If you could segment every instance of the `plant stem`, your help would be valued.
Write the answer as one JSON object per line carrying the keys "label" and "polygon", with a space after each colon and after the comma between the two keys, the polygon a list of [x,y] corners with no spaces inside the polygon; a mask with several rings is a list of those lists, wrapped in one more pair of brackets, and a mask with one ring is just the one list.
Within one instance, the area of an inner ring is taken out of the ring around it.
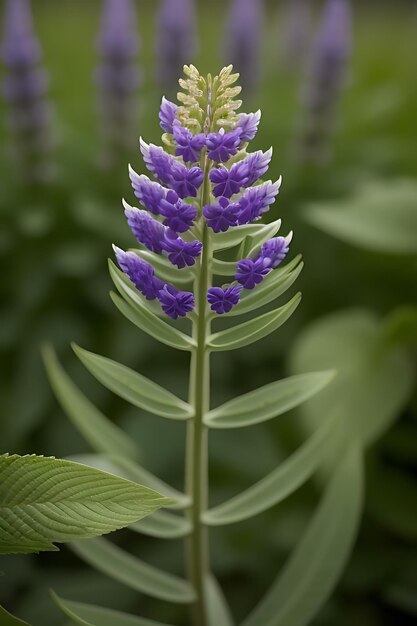
{"label": "plant stem", "polygon": [[[193,336],[197,345],[191,356],[189,401],[194,408],[194,419],[190,420],[187,427],[186,478],[186,490],[192,500],[189,516],[192,526],[192,531],[187,543],[187,558],[188,576],[194,587],[196,594],[193,616],[194,626],[207,626],[207,616],[205,592],[205,580],[209,571],[208,532],[201,520],[201,514],[207,508],[208,492],[208,434],[203,422],[204,416],[209,409],[210,401],[210,356],[206,346],[206,341],[210,331],[210,319],[208,314],[207,291],[211,285],[212,261],[211,236],[204,219],[200,217],[203,247],[201,260],[196,277],[195,286],[197,318],[193,323]],[[201,206],[208,202],[209,187],[208,182],[208,167],[205,163],[205,178],[201,195]]]}

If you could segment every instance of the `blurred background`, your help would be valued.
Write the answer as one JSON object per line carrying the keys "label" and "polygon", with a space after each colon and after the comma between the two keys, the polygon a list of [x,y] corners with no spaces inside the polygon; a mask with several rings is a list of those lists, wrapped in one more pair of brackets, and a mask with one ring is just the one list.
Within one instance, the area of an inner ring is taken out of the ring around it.
{"label": "blurred background", "polygon": [[[319,626],[407,626],[417,622],[417,399],[415,388],[417,317],[417,2],[412,0],[372,1],[327,0],[130,0],[2,0],[0,4],[1,62],[0,143],[0,253],[2,258],[0,328],[0,451],[65,456],[89,452],[88,444],[56,403],[41,364],[40,345],[51,341],[70,375],[107,416],[139,441],[142,465],[181,488],[184,446],[184,427],[137,411],[93,381],[71,353],[70,341],[125,363],[185,397],[187,382],[187,357],[158,344],[119,316],[108,295],[111,285],[106,262],[112,243],[128,248],[133,243],[122,213],[121,196],[132,202],[126,164],[143,173],[137,137],[159,144],[158,107],[163,94],[174,99],[181,65],[192,62],[205,74],[232,62],[242,76],[244,111],[262,110],[262,121],[252,149],[274,147],[270,178],[284,177],[281,192],[269,219],[282,218],[284,234],[293,229],[292,257],[301,252],[306,265],[296,285],[303,293],[303,303],[284,328],[254,346],[213,359],[213,405],[292,372],[337,367],[341,373],[335,394],[346,419],[365,426],[367,482],[363,521],[353,554],[335,593],[313,622]],[[64,547],[59,553],[1,558],[0,602],[36,626],[58,626],[66,622],[49,597],[50,586],[66,598],[98,603],[177,624],[186,624],[183,609],[149,599],[88,568]],[[213,565],[238,619],[243,617],[273,579],[311,515],[319,493],[314,480],[278,506],[252,520],[211,532]],[[220,502],[268,473],[303,441],[317,416],[331,410],[331,391],[301,411],[249,430],[216,431],[211,438],[212,502]],[[182,542],[166,542],[122,531],[116,540],[151,563],[182,573]]]}

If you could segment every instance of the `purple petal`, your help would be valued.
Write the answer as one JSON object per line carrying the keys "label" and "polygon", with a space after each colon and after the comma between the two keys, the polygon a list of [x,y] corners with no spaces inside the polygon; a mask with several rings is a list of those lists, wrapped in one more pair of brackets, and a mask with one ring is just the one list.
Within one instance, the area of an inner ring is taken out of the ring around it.
{"label": "purple petal", "polygon": [[159,119],[161,128],[167,133],[172,134],[173,132],[173,125],[176,115],[178,108],[176,104],[163,97],[162,100],[159,113]]}

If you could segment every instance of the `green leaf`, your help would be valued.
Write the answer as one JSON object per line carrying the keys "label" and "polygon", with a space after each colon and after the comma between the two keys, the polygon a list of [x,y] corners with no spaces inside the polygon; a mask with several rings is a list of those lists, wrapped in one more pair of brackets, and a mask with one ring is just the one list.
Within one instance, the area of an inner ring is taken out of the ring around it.
{"label": "green leaf", "polygon": [[388,344],[385,332],[385,324],[366,311],[354,310],[329,315],[314,323],[299,336],[293,351],[291,361],[291,371],[295,373],[311,369],[333,368],[338,372],[337,376],[320,395],[300,406],[300,415],[307,431],[314,431],[326,416],[338,414],[342,423],[349,425],[352,436],[367,445],[375,441],[392,423],[398,416],[413,392],[415,376],[415,369],[406,348]]}
{"label": "green leaf", "polygon": [[132,306],[116,294],[111,291],[110,296],[113,302],[120,312],[130,321],[139,328],[147,333],[159,341],[171,347],[181,350],[191,351],[195,343],[192,339],[180,331],[165,322],[141,305]]}
{"label": "green leaf", "polygon": [[125,457],[134,459],[138,457],[138,450],[133,441],[120,429],[106,418],[86,397],[75,385],[61,366],[52,347],[45,347],[42,351],[43,359],[51,386],[58,400],[68,417],[92,447],[99,452],[117,454]]}
{"label": "green leaf", "polygon": [[261,307],[273,301],[287,291],[293,284],[303,269],[303,263],[298,263],[301,257],[299,255],[292,263],[282,269],[271,272],[257,288],[252,290],[243,290],[240,301],[228,314],[229,317],[240,315]]}
{"label": "green leaf", "polygon": [[227,501],[203,513],[202,520],[209,526],[225,525],[242,521],[262,512],[268,509],[282,501],[307,481],[312,475],[319,465],[326,449],[330,444],[339,451],[342,438],[340,425],[339,421],[328,420],[302,445],[273,471],[265,477],[241,493]]}
{"label": "green leaf", "polygon": [[191,501],[189,497],[166,483],[135,462],[129,459],[112,455],[106,455],[106,456],[90,454],[72,456],[68,459],[123,477],[143,485],[160,493],[170,500],[169,508],[176,509],[183,509],[188,507]]}
{"label": "green leaf", "polygon": [[190,534],[191,530],[191,523],[185,518],[162,511],[158,511],[144,519],[129,526],[130,529],[143,534],[158,538],[167,539],[173,539],[182,538]]}
{"label": "green leaf", "polygon": [[305,218],[314,225],[328,233],[346,242],[371,250],[384,253],[407,254],[417,254],[417,183],[413,180],[400,180],[387,183],[379,181],[367,185],[361,188],[350,197],[345,200],[338,200],[336,206],[332,203],[309,206],[305,214]]}
{"label": "green leaf", "polygon": [[179,269],[172,265],[170,261],[165,257],[145,249],[133,249],[133,251],[154,267],[157,276],[166,282],[173,283],[177,285],[186,285],[193,281],[195,277],[192,267],[187,267]]}
{"label": "green leaf", "polygon": [[248,236],[252,236],[253,246],[256,246],[274,236],[278,231],[281,224],[281,220],[277,220],[269,224],[249,224],[231,228],[227,232],[213,233],[212,238],[214,251],[226,249],[239,245],[244,238]]}
{"label": "green leaf", "polygon": [[246,346],[261,339],[277,329],[290,317],[297,307],[301,299],[301,295],[299,292],[285,305],[273,311],[268,312],[254,319],[236,326],[229,329],[212,334],[208,339],[207,346],[213,351],[220,351],[231,350]]}
{"label": "green leaf", "polygon": [[81,624],[84,626],[170,626],[151,620],[145,619],[114,610],[83,603],[68,600],[60,597],[51,590],[51,595],[54,601],[59,608],[77,624]]}
{"label": "green leaf", "polygon": [[213,264],[212,268],[215,275],[226,276],[232,276],[236,273],[237,265],[237,261],[225,261],[213,258]]}
{"label": "green leaf", "polygon": [[37,552],[43,550],[57,550],[52,542],[66,542],[78,538],[94,537],[126,526],[155,511],[169,501],[155,492],[130,481],[72,462],[32,455],[28,456],[0,456],[0,554]]}
{"label": "green leaf", "polygon": [[221,589],[216,579],[212,575],[208,575],[205,580],[205,584],[207,597],[208,626],[233,626],[233,621],[232,616]]}
{"label": "green leaf", "polygon": [[286,564],[282,572],[265,597],[241,626],[306,626],[325,602],[335,586],[344,568],[355,539],[361,512],[363,492],[363,471],[361,454],[357,448],[350,448],[337,467],[327,486],[321,501],[312,519]]}
{"label": "green leaf", "polygon": [[106,387],[132,404],[160,416],[180,420],[189,419],[192,415],[192,409],[189,405],[164,388],[129,368],[109,359],[83,349],[73,344],[74,351],[89,371]]}
{"label": "green leaf", "polygon": [[0,622],[1,626],[31,626],[27,622],[20,619],[12,615],[8,612],[0,605]]}
{"label": "green leaf", "polygon": [[190,583],[182,579],[159,570],[126,552],[106,539],[100,538],[94,540],[73,542],[70,546],[78,556],[98,570],[114,579],[119,581],[136,590],[156,598],[179,603],[189,603],[194,601],[195,595]]}
{"label": "green leaf", "polygon": [[334,371],[326,371],[303,374],[283,379],[264,386],[225,403],[219,407],[209,412],[204,419],[204,423],[211,428],[237,428],[257,424],[282,414],[306,401],[325,387],[334,376]]}

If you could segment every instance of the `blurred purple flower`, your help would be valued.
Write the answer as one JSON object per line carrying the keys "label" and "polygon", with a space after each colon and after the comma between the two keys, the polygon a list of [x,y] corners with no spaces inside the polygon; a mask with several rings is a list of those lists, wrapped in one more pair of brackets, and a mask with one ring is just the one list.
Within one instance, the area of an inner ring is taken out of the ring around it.
{"label": "blurred purple flower", "polygon": [[282,26],[279,39],[281,43],[281,51],[284,67],[287,71],[291,71],[302,66],[307,58],[308,49],[311,38],[312,18],[312,0],[286,0],[286,4],[282,21]]}
{"label": "blurred purple flower", "polygon": [[103,0],[101,22],[97,42],[97,47],[100,58],[99,64],[95,74],[96,81],[99,89],[99,106],[102,123],[102,130],[105,141],[105,161],[109,166],[116,159],[119,152],[131,142],[133,121],[136,107],[135,94],[141,81],[141,74],[136,65],[137,56],[140,44],[137,28],[137,18],[133,0]]}
{"label": "blurred purple flower", "polygon": [[3,96],[9,106],[8,113],[8,123],[13,135],[15,152],[18,159],[24,163],[28,177],[42,181],[50,174],[50,165],[47,157],[51,147],[51,107],[45,98],[48,87],[48,77],[46,71],[38,67],[41,56],[41,47],[35,34],[31,8],[29,0],[9,0],[5,3],[4,32],[1,48],[1,55],[7,71],[2,87]]}
{"label": "blurred purple flower", "polygon": [[176,88],[178,77],[182,70],[183,65],[192,61],[197,50],[197,29],[194,0],[160,0],[159,10],[157,14],[155,48],[157,67],[157,78],[161,86],[171,90]]}
{"label": "blurred purple flower", "polygon": [[224,47],[224,52],[227,63],[232,63],[234,67],[240,74],[240,80],[243,87],[249,91],[254,89],[259,81],[261,66],[260,60],[263,23],[263,0],[232,0],[228,18]]}
{"label": "blurred purple flower", "polygon": [[335,107],[346,82],[348,62],[351,52],[352,35],[351,30],[352,20],[350,0],[327,0],[320,27],[313,45],[311,56],[311,62],[308,80],[303,92],[303,100],[305,112],[305,121],[301,141],[301,158],[309,160],[322,160],[326,155],[328,140],[334,121]]}

